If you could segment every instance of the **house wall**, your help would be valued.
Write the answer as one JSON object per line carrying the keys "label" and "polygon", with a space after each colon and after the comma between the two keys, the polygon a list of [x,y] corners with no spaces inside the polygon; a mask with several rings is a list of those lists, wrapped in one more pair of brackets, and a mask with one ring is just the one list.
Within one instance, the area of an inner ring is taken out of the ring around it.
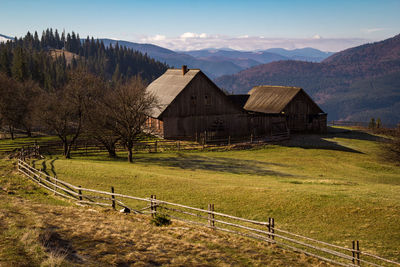
{"label": "house wall", "polygon": [[248,119],[251,133],[255,136],[274,135],[272,134],[287,132],[288,128],[287,127],[286,117],[284,115],[276,114],[262,114],[249,114]]}
{"label": "house wall", "polygon": [[162,136],[164,135],[164,125],[163,121],[159,120],[154,118],[148,117],[145,123],[144,127],[146,132],[157,135]]}
{"label": "house wall", "polygon": [[286,116],[289,129],[294,132],[310,131],[315,132],[326,132],[326,113],[321,113],[321,109],[302,91],[298,94],[297,94],[284,110],[284,115]]}
{"label": "house wall", "polygon": [[241,108],[236,106],[218,87],[203,74],[199,73],[179,95],[175,99],[162,114],[162,119],[164,123],[164,138],[194,138],[201,133],[208,132],[208,135],[221,136],[238,136],[250,133],[249,130],[247,115]]}

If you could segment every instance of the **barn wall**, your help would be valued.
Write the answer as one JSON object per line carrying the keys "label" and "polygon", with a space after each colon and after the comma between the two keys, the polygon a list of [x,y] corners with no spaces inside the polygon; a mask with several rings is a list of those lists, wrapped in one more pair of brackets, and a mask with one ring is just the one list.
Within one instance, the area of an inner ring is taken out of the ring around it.
{"label": "barn wall", "polygon": [[212,115],[235,114],[241,114],[245,112],[234,104],[223,92],[202,73],[198,73],[189,84],[176,98],[169,106],[162,115],[163,118],[168,117],[176,117],[197,116]]}
{"label": "barn wall", "polygon": [[145,123],[144,127],[146,132],[161,136],[165,135],[164,134],[164,125],[163,121],[150,117],[148,117]]}
{"label": "barn wall", "polygon": [[320,108],[304,93],[302,91],[298,94],[297,94],[284,110],[284,113],[286,116],[289,129],[294,132],[310,131],[317,132],[326,132],[326,114],[322,113]]}
{"label": "barn wall", "polygon": [[164,137],[174,139],[194,139],[198,136],[206,131],[208,136],[222,137],[233,136],[241,136],[250,135],[248,118],[246,114],[227,114],[225,115],[190,116],[184,117],[170,117],[164,118]]}
{"label": "barn wall", "polygon": [[200,73],[190,83],[167,108],[162,115],[164,123],[164,138],[194,138],[205,131],[212,136],[236,136],[249,135],[249,129],[247,115],[241,108],[236,106],[218,87],[207,78],[204,74]]}
{"label": "barn wall", "polygon": [[286,118],[284,115],[266,114],[254,114],[248,116],[250,130],[253,135],[256,136],[272,135],[273,134],[287,132],[287,127]]}

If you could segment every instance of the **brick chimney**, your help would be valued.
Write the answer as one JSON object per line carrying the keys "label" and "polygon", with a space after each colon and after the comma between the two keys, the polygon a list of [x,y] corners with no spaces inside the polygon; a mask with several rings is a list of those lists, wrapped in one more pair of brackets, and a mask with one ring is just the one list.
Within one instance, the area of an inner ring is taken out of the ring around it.
{"label": "brick chimney", "polygon": [[182,65],[182,74],[184,75],[187,73],[185,72],[189,72],[188,71],[187,65]]}

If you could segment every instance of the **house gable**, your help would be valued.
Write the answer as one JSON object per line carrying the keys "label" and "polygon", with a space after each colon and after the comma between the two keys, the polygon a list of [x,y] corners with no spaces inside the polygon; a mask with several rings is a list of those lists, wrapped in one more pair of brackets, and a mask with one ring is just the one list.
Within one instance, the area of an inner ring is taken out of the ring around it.
{"label": "house gable", "polygon": [[159,118],[172,117],[203,116],[212,115],[222,115],[244,113],[242,109],[234,104],[205,74],[200,71],[175,98],[164,111]]}

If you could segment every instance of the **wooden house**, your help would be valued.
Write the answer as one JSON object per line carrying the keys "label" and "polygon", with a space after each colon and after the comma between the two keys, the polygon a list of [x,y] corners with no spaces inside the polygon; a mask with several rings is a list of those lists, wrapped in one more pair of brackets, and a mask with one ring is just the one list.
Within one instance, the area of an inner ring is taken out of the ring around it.
{"label": "wooden house", "polygon": [[198,69],[188,69],[184,65],[181,69],[169,69],[146,88],[147,92],[155,96],[157,100],[157,106],[150,112],[147,124],[149,129],[167,139],[189,139],[198,140],[198,138],[206,136],[208,138],[233,136],[264,136],[284,134],[288,136],[289,130],[296,131],[315,131],[322,132],[326,130],[326,115],[318,106],[301,88],[276,86],[256,86],[246,95],[227,95],[221,90],[202,72]]}
{"label": "wooden house", "polygon": [[266,116],[283,116],[286,118],[287,126],[291,132],[326,132],[327,116],[322,110],[303,89],[298,87],[272,86],[266,85],[268,86],[257,86],[251,89],[248,94],[248,99],[243,107],[247,111],[256,114],[263,114]]}
{"label": "wooden house", "polygon": [[188,69],[185,65],[180,69],[169,69],[161,76],[150,84],[147,88],[147,92],[154,95],[158,101],[157,107],[153,109],[149,116],[147,124],[157,131],[161,135],[165,138],[180,139],[195,139],[202,134],[206,133],[208,137],[217,136],[234,136],[243,135],[248,133],[247,119],[247,113],[240,107],[234,104],[203,72],[198,69]]}

